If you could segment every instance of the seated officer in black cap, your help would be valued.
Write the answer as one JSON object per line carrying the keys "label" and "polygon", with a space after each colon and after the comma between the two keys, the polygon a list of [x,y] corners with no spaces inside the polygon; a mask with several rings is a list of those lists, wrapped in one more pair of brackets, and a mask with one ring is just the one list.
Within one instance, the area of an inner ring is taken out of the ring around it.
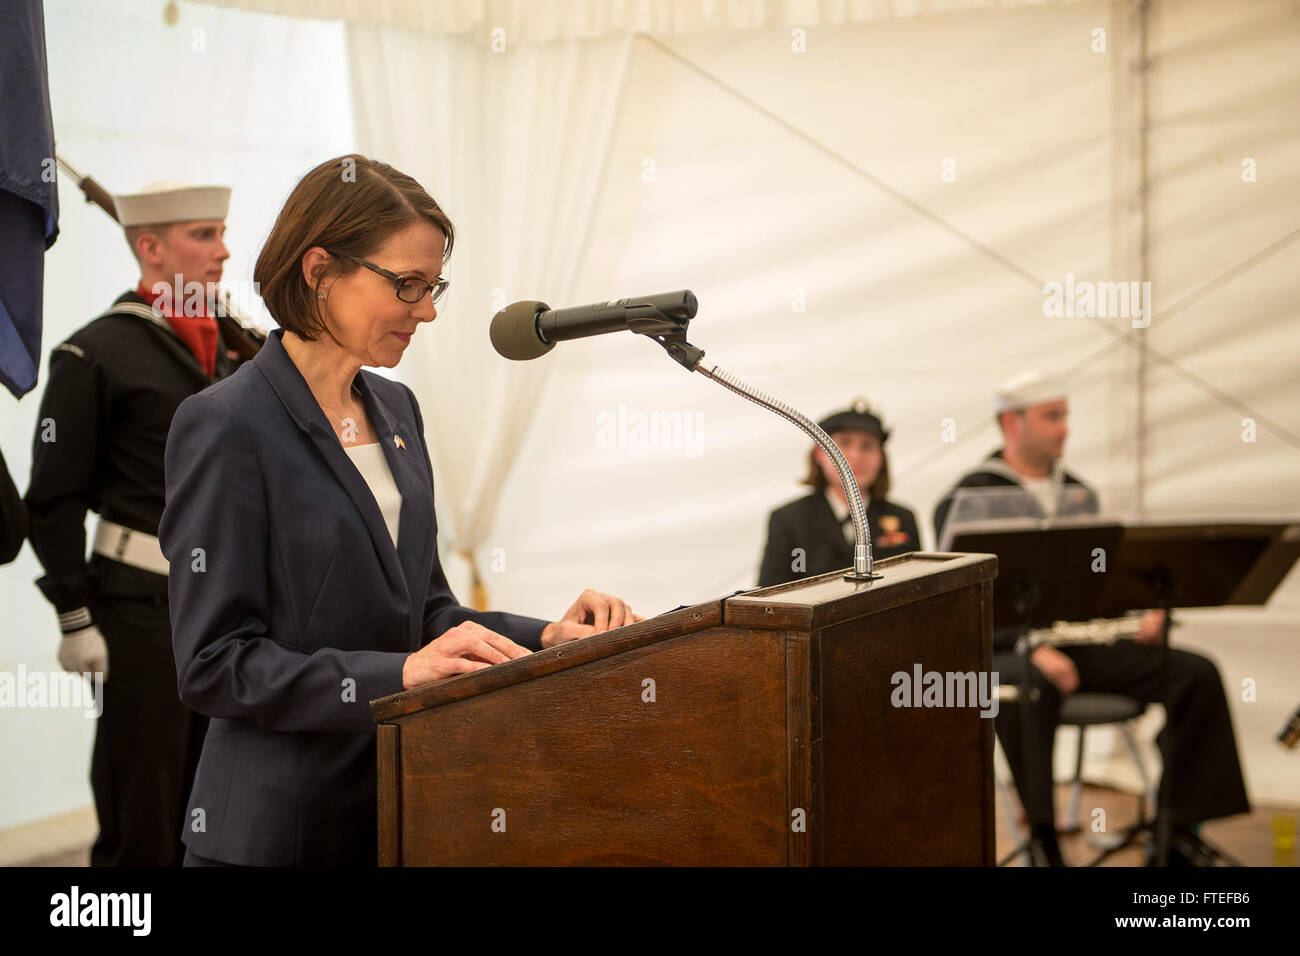
{"label": "seated officer in black cap", "polygon": [[[809,455],[809,472],[803,483],[812,486],[815,491],[774,511],[770,516],[768,535],[758,582],[760,588],[853,566],[854,533],[847,500],[834,464],[820,447],[814,446]],[[862,493],[867,512],[873,558],[880,559],[920,549],[918,527],[912,511],[886,500],[889,489],[889,471],[884,445],[890,435],[861,398],[850,408],[831,415],[818,424],[842,450]]]}

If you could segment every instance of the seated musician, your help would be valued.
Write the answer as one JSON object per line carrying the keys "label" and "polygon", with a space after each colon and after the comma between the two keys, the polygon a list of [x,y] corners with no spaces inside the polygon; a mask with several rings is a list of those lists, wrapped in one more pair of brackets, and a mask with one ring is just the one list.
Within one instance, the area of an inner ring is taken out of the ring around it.
{"label": "seated musician", "polygon": [[[813,487],[813,493],[778,508],[769,516],[769,530],[760,569],[760,588],[853,566],[855,535],[845,491],[832,461],[820,447],[814,445],[808,458],[808,473],[803,483]],[[864,499],[874,560],[920,549],[919,533],[913,512],[885,499],[889,491],[889,471],[884,445],[889,436],[878,417],[869,411],[866,402],[858,398],[852,408],[837,412],[818,423],[844,454]]]}
{"label": "seated musician", "polygon": [[[1160,699],[1163,610],[1144,614],[1136,639],[1104,645],[1038,646],[1029,655],[1032,683],[1039,693],[1029,743],[1022,737],[1021,706],[1002,706],[995,726],[1035,836],[1050,864],[1062,865],[1053,822],[1052,749],[1062,698],[1077,691],[1112,692],[1152,704]],[[1097,494],[1062,466],[1068,411],[1064,379],[1029,373],[1006,382],[995,402],[1004,445],[964,477],[940,502],[934,515],[937,547],[944,548],[944,530],[955,508],[980,495],[1015,501],[1019,514],[1040,518],[1099,513]],[[1192,845],[1176,838],[1194,833],[1202,821],[1250,811],[1224,690],[1216,665],[1201,655],[1179,649],[1169,649],[1167,723],[1157,739],[1166,772],[1161,783],[1161,805],[1169,807],[1172,825],[1170,864],[1195,862],[1177,848]],[[993,666],[1002,684],[1022,684],[1021,659],[1013,650],[1021,632],[1017,628],[999,627],[994,630]],[[1177,782],[1175,791],[1166,794],[1165,783],[1172,776]]]}

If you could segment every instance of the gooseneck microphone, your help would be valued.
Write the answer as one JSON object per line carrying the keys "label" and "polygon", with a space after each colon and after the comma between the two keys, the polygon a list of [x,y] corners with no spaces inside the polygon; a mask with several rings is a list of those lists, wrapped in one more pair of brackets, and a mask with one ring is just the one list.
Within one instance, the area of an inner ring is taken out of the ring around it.
{"label": "gooseneck microphone", "polygon": [[495,350],[506,359],[521,361],[537,358],[551,350],[556,342],[626,330],[647,336],[684,330],[685,323],[695,316],[698,307],[696,297],[688,289],[568,308],[552,309],[544,303],[535,301],[516,302],[497,313],[491,322],[490,337]]}
{"label": "gooseneck microphone", "polygon": [[855,532],[854,563],[844,576],[846,580],[867,585],[883,576],[873,572],[870,530],[861,491],[842,451],[818,425],[798,410],[752,387],[711,362],[704,362],[704,351],[686,341],[687,325],[697,312],[696,296],[687,290],[556,310],[537,300],[512,303],[493,317],[489,334],[495,350],[505,358],[518,361],[534,359],[549,352],[557,342],[627,329],[657,341],[673,360],[688,370],[703,374],[729,390],[785,418],[814,440],[833,463],[849,504]]}

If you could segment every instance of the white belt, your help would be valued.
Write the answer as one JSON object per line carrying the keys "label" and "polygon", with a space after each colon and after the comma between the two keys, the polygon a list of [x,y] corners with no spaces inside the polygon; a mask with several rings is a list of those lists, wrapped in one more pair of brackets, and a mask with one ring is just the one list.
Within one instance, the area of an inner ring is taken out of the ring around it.
{"label": "white belt", "polygon": [[93,548],[94,552],[121,563],[166,576],[169,569],[169,564],[161,549],[158,537],[130,529],[102,518],[98,521]]}

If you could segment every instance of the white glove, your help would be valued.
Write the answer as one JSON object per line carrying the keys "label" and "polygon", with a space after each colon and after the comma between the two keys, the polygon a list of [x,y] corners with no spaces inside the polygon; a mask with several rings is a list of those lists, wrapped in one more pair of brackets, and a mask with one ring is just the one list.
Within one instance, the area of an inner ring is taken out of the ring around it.
{"label": "white glove", "polygon": [[105,681],[108,674],[108,650],[104,637],[94,624],[64,635],[58,653],[58,663],[67,671],[75,673],[102,673]]}

